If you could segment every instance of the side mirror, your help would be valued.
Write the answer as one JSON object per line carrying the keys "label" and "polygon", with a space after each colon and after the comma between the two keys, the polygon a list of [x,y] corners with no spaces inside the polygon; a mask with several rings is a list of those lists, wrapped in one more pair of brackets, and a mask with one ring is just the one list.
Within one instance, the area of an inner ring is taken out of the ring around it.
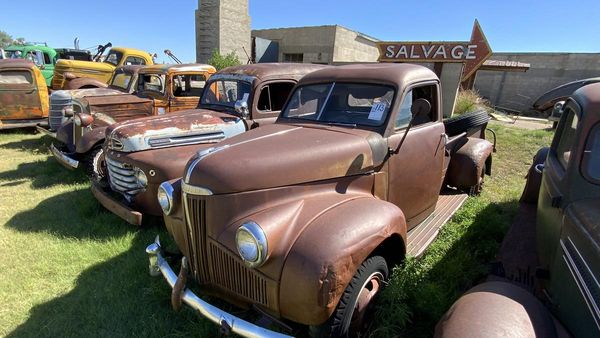
{"label": "side mirror", "polygon": [[237,100],[234,105],[234,110],[245,118],[247,118],[249,117],[249,113],[248,104],[246,100]]}
{"label": "side mirror", "polygon": [[411,114],[413,115],[413,119],[424,116],[428,115],[431,109],[431,103],[427,100],[423,98],[419,98],[412,103],[411,110]]}

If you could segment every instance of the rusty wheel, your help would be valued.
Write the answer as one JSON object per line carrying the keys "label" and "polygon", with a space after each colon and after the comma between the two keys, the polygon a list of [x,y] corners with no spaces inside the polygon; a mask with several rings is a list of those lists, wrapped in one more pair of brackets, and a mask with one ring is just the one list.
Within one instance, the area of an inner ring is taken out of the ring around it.
{"label": "rusty wheel", "polygon": [[105,156],[102,147],[98,146],[92,149],[85,158],[85,162],[86,172],[91,181],[98,183],[101,183],[105,177],[106,165],[105,160]]}
{"label": "rusty wheel", "polygon": [[352,279],[342,295],[336,308],[328,321],[321,325],[310,327],[311,336],[316,337],[343,337],[356,336],[360,331],[364,329],[368,320],[370,310],[374,300],[388,278],[389,271],[385,259],[380,256],[373,256],[363,262]]}

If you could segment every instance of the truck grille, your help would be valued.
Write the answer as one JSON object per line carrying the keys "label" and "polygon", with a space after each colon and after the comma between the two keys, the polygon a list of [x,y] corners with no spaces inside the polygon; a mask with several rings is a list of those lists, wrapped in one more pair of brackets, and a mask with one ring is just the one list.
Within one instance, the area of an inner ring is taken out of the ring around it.
{"label": "truck grille", "polygon": [[106,156],[106,160],[109,178],[109,182],[112,189],[124,195],[129,198],[141,191],[144,188],[140,187],[135,176],[135,170],[130,164],[119,162]]}
{"label": "truck grille", "polygon": [[206,231],[206,205],[205,196],[197,196],[184,194],[187,231],[186,235],[188,248],[188,256],[195,279],[203,284],[210,284],[226,290],[257,304],[273,308],[276,303],[275,297],[268,292],[269,281],[258,273],[246,267],[239,257],[220,245],[208,239]]}
{"label": "truck grille", "polygon": [[73,108],[73,103],[71,95],[66,92],[62,91],[58,91],[53,93],[50,97],[50,101],[49,124],[50,130],[55,131],[59,129],[61,125],[67,121],[67,118],[64,113],[64,108]]}

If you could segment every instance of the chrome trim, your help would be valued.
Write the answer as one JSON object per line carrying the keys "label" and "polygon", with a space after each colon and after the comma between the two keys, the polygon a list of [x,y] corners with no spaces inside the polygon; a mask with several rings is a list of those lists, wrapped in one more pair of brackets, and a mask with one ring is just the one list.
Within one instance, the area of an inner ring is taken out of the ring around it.
{"label": "chrome trim", "polygon": [[[252,221],[248,221],[243,224],[237,229],[236,234],[236,246],[238,250],[238,253],[246,265],[251,268],[256,268],[261,266],[267,260],[268,250],[268,241],[263,229],[256,222]],[[255,240],[258,245],[257,252],[258,250],[258,256],[256,261],[247,261],[242,255],[239,249],[238,242],[238,235],[241,231],[245,231],[251,235]]]}
{"label": "chrome trim", "polygon": [[183,181],[181,181],[181,187],[183,192],[188,193],[194,195],[199,195],[206,196],[213,195],[213,192],[209,189],[197,186],[190,185],[186,183]]}
{"label": "chrome trim", "polygon": [[[254,76],[245,75],[241,74],[221,73],[222,74],[218,74],[210,75],[212,76],[208,79],[207,83],[211,83],[216,80],[230,80],[235,81],[239,80],[243,81],[248,82],[251,84],[257,78]],[[208,86],[204,87],[208,89]]]}
{"label": "chrome trim", "polygon": [[135,174],[137,169],[126,163],[122,163],[112,159],[108,156],[105,157],[107,168],[110,187],[115,191],[120,193],[127,198],[130,198],[134,195],[144,190],[145,187],[140,185]]}
{"label": "chrome trim", "polygon": [[174,190],[172,185],[168,182],[164,182],[159,185],[158,191],[162,189],[165,193],[167,197],[168,203],[168,210],[165,210],[165,208],[158,197],[158,192],[157,194],[157,199],[161,208],[166,215],[170,215],[173,209],[174,204],[173,193],[174,195]]}
{"label": "chrome trim", "polygon": [[200,142],[204,142],[208,141],[211,143],[216,143],[226,138],[222,131],[220,132],[206,134],[206,133],[188,135],[184,136],[174,137],[162,137],[150,138],[148,141],[149,146],[154,148],[170,146],[194,144]]}
{"label": "chrome trim", "polygon": [[71,158],[56,148],[54,144],[52,143],[50,147],[51,152],[58,161],[60,163],[64,166],[70,169],[77,169],[79,165],[79,161],[76,160]]}
{"label": "chrome trim", "polygon": [[184,178],[183,183],[185,183],[189,182],[192,173],[198,163],[199,162],[204,158],[213,153],[220,151],[229,147],[229,145],[224,145],[226,146],[214,147],[213,147],[200,151],[197,156],[193,161],[188,167],[186,173],[185,180]]}
{"label": "chrome trim", "polygon": [[[563,258],[587,306],[598,329],[600,329],[600,313],[598,305],[591,293],[586,282],[576,264],[574,259],[562,239],[561,238],[560,243],[563,253]],[[600,287],[600,286],[588,266],[570,238],[569,236],[567,238],[575,252],[579,257],[579,262],[580,260],[588,271],[588,273],[596,283],[596,287]]]}
{"label": "chrome trim", "polygon": [[[232,332],[244,337],[257,338],[264,337],[281,338],[290,336],[261,327],[230,314],[208,303],[200,298],[188,288],[183,288],[181,295],[183,302],[199,312],[206,318],[222,327],[226,327]],[[163,256],[162,251],[158,235],[155,241],[146,248],[149,260],[149,272],[151,276],[157,276],[161,274],[172,289],[173,289],[177,281],[178,277],[171,268]]]}

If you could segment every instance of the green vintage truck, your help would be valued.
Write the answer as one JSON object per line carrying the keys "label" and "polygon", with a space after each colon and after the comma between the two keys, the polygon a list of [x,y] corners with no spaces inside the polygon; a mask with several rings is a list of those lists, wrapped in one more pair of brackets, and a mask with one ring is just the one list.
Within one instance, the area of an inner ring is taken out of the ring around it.
{"label": "green vintage truck", "polygon": [[4,57],[12,59],[27,59],[35,63],[41,71],[46,83],[46,87],[51,87],[56,62],[60,59],[65,59],[87,61],[91,61],[91,54],[89,51],[83,50],[63,48],[55,48],[49,47],[45,44],[25,44],[23,45],[11,45],[4,49]]}

